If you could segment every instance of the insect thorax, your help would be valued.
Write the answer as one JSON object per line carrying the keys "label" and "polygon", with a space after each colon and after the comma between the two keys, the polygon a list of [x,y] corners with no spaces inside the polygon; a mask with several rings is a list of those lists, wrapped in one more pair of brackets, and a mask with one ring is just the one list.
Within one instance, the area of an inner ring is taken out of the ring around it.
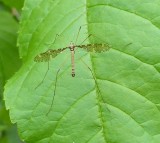
{"label": "insect thorax", "polygon": [[69,51],[74,51],[75,47],[75,45],[71,42],[69,47],[67,47],[71,50]]}

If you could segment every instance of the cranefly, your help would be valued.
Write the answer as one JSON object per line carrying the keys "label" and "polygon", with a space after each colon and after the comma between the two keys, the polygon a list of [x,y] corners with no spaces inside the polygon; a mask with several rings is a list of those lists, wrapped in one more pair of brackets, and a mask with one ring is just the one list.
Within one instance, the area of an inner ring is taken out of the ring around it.
{"label": "cranefly", "polygon": [[[80,28],[77,35],[75,43],[71,42],[70,45],[64,48],[61,48],[56,50],[50,49],[45,52],[38,54],[34,59],[35,62],[48,62],[48,68],[43,79],[40,84],[39,84],[35,87],[38,88],[43,82],[46,76],[49,69],[49,62],[51,58],[55,58],[58,54],[62,53],[64,50],[69,49],[71,53],[71,63],[72,69],[71,73],[72,77],[75,77],[75,63],[74,59],[75,53],[76,48],[80,48],[84,49],[88,52],[95,52],[99,53],[107,51],[111,48],[110,47],[107,43],[101,43],[87,44],[83,44],[86,39],[87,39],[91,36],[94,36],[91,34],[79,45],[76,44],[79,34],[81,27]],[[47,114],[49,113],[53,105],[54,98],[56,94],[56,90],[57,80],[58,74],[60,70],[60,67],[57,71],[56,75],[55,84],[54,95],[52,101],[52,103],[49,110],[48,110]],[[95,80],[95,84],[97,88],[99,93],[101,94],[97,83],[97,81],[90,67],[87,66],[84,61],[82,61],[88,68],[91,72],[94,80]],[[53,43],[54,43],[57,37],[56,35],[56,37]],[[103,99],[102,95],[101,95],[101,99]]]}

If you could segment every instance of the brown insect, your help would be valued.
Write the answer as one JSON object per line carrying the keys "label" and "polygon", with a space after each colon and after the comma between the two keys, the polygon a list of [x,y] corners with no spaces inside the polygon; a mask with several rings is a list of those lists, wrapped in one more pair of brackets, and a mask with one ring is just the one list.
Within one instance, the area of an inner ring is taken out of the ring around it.
{"label": "brown insect", "polygon": [[[43,79],[40,84],[38,84],[36,88],[38,88],[43,82],[46,76],[49,69],[49,62],[51,58],[55,58],[58,54],[62,53],[64,50],[69,49],[71,53],[71,63],[72,69],[71,73],[72,77],[75,77],[75,63],[74,59],[75,53],[76,48],[80,48],[84,49],[88,52],[95,52],[99,53],[107,51],[111,48],[110,47],[109,45],[105,43],[100,43],[88,44],[82,45],[84,44],[77,45],[72,42],[71,41],[70,45],[64,48],[59,49],[55,50],[50,49],[45,52],[41,53],[34,58],[34,61],[37,62],[48,62],[48,68]],[[58,69],[56,75],[55,84],[54,95],[53,97],[51,106],[47,114],[49,113],[53,105],[53,103],[56,91],[57,77],[60,70],[61,69]],[[88,68],[90,70],[95,81],[95,84],[100,94],[100,92],[99,88],[97,82],[97,81],[91,69],[92,68],[90,68],[83,62]],[[90,34],[82,43],[88,38],[93,35]],[[76,40],[76,42],[79,34],[79,32],[78,31],[78,34]],[[80,32],[81,26],[79,30]]]}

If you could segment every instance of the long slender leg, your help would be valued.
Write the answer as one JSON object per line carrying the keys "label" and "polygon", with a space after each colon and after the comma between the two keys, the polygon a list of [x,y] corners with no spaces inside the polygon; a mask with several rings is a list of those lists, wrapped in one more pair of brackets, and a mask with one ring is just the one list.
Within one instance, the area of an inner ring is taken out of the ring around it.
{"label": "long slender leg", "polygon": [[56,34],[54,41],[51,43],[46,43],[46,45],[51,45],[55,44],[55,42],[57,38],[59,35],[60,34]]}
{"label": "long slender leg", "polygon": [[[82,27],[82,26],[86,26],[86,24],[81,26],[80,27],[78,31],[78,32],[74,46],[75,45],[76,47],[77,43],[76,45],[77,41],[77,40],[79,36],[80,31]],[[82,41],[80,45],[81,45],[93,34],[88,35],[83,41]],[[77,46],[77,48],[78,48],[78,47]],[[76,51],[76,48],[75,49]]]}
{"label": "long slender leg", "polygon": [[91,36],[93,35],[91,34],[90,34],[81,42],[80,46],[81,45]]}
{"label": "long slender leg", "polygon": [[[89,66],[81,59],[80,59],[85,66],[89,69],[95,82],[96,87],[100,96],[103,103],[105,103],[104,99],[99,88],[97,80],[93,72]],[[107,107],[106,107],[109,112],[110,112],[109,108]]]}
{"label": "long slender leg", "polygon": [[59,69],[57,70],[55,82],[54,94],[52,100],[50,107],[47,113],[46,112],[46,116],[49,114],[52,108],[54,101],[54,99],[56,95],[56,91],[58,78],[58,75],[62,66],[65,64],[68,58],[68,56],[67,56],[62,64],[61,64]]}
{"label": "long slender leg", "polygon": [[80,28],[79,28],[77,36],[75,42],[75,46],[77,42],[77,40],[81,29],[81,25]]}
{"label": "long slender leg", "polygon": [[[81,45],[91,36],[93,35],[91,34],[89,35],[82,41],[80,45]],[[77,47],[73,50],[75,51],[79,48]],[[76,46],[76,45],[75,44],[75,46]]]}
{"label": "long slender leg", "polygon": [[[71,54],[71,59],[72,73],[72,77],[75,77],[75,64],[74,57],[75,51],[76,51],[78,47],[75,47],[74,47],[72,51],[71,49],[73,48],[70,48]],[[80,26],[77,36],[75,43],[76,43],[81,29],[81,26]],[[87,36],[87,38],[85,38],[85,39],[81,44],[87,40],[91,35]],[[76,46],[76,44],[74,45]]]}
{"label": "long slender leg", "polygon": [[[75,53],[76,47],[70,47],[71,55],[71,61],[72,71],[72,75],[71,73],[72,77],[75,77],[75,66],[74,55]],[[81,28],[81,25],[78,31],[77,37],[76,38],[74,46],[75,44],[76,46],[77,41]],[[87,36],[87,37],[81,44],[86,40],[87,40],[89,36]],[[77,48],[78,48],[78,47],[77,46]]]}
{"label": "long slender leg", "polygon": [[[42,80],[35,88],[36,89],[43,83],[46,77],[49,70],[49,60],[48,62],[48,67],[46,72]],[[48,44],[49,45],[50,45],[54,44],[56,40],[59,35],[57,33],[53,42]]]}
{"label": "long slender leg", "polygon": [[[80,45],[81,45],[91,36],[93,36],[99,39],[105,43],[107,42],[105,41],[104,41],[100,38],[94,35],[95,34],[90,34],[83,40],[85,41],[82,41]],[[75,43],[75,46],[77,41],[77,40],[82,26],[86,26],[86,24],[81,26],[80,26],[77,36]]]}
{"label": "long slender leg", "polygon": [[[82,27],[82,26],[86,26],[88,24],[83,24],[85,25],[80,26],[76,39],[75,44],[76,45],[79,34]],[[88,39],[92,34],[91,34],[88,36],[87,37],[80,45]]]}
{"label": "long slender leg", "polygon": [[35,88],[36,89],[43,83],[46,77],[49,70],[49,60],[47,66],[48,64],[48,66],[47,70],[42,80]]}
{"label": "long slender leg", "polygon": [[56,74],[55,84],[54,93],[50,107],[46,115],[48,115],[52,108],[54,100],[54,98],[56,94],[56,90],[57,84],[58,74],[60,70],[59,68]]}

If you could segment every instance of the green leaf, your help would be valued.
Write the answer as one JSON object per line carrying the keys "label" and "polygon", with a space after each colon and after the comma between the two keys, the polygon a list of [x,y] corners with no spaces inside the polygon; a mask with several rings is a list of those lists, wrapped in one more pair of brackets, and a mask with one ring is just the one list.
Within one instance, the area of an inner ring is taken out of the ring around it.
{"label": "green leaf", "polygon": [[[158,1],[135,1],[125,0],[121,1],[111,0],[90,0],[86,1],[80,0],[76,1],[70,0],[60,1],[62,0],[46,0],[48,1],[38,0],[35,1],[27,0],[24,7],[19,35],[20,54],[24,62],[23,66],[15,76],[9,81],[5,87],[5,97],[6,105],[10,112],[10,116],[13,123],[17,123],[19,130],[22,139],[29,143],[98,143],[96,142],[105,143],[158,143],[160,139],[160,113],[159,109],[160,101],[160,43],[160,26],[159,19],[160,7]],[[88,53],[80,48],[75,52],[76,76],[71,78],[70,55],[69,50],[66,50],[50,61],[49,71],[43,83],[40,84],[44,77],[47,70],[47,63],[34,63],[34,56],[49,49],[57,49],[69,46],[70,42],[75,40],[80,26],[82,26],[79,36],[77,44],[79,44],[90,34],[96,35],[88,39],[85,43],[101,43],[104,41],[113,47],[109,52],[99,53]],[[95,84],[95,81],[90,71],[83,63],[81,59],[91,68],[99,87],[102,97],[101,97]],[[61,68],[57,78],[56,94],[54,98],[53,106],[51,106],[55,88],[56,75],[59,68]],[[55,40],[56,34],[60,35],[56,40],[54,45],[47,45]],[[50,107],[51,111],[46,115]]]}
{"label": "green leaf", "polygon": [[0,142],[5,143],[11,143],[15,142],[18,143],[19,141],[17,134],[16,128],[10,122],[9,116],[8,113],[5,108],[4,105],[3,100],[2,102],[3,89],[5,82],[17,71],[21,64],[18,53],[18,49],[16,46],[17,35],[18,25],[17,23],[10,14],[4,11],[0,11],[0,18],[1,16],[0,25],[0,69]]}
{"label": "green leaf", "polygon": [[4,4],[12,8],[14,7],[18,9],[21,9],[23,6],[24,0],[1,0],[0,1],[3,1]]}
{"label": "green leaf", "polygon": [[18,54],[18,51],[16,45],[17,35],[18,25],[16,22],[9,13],[1,11],[0,14],[1,19],[0,24],[0,59],[0,86],[1,92],[0,92],[2,95],[3,84],[4,86],[5,81],[11,77],[19,67],[20,66],[20,62]]}

